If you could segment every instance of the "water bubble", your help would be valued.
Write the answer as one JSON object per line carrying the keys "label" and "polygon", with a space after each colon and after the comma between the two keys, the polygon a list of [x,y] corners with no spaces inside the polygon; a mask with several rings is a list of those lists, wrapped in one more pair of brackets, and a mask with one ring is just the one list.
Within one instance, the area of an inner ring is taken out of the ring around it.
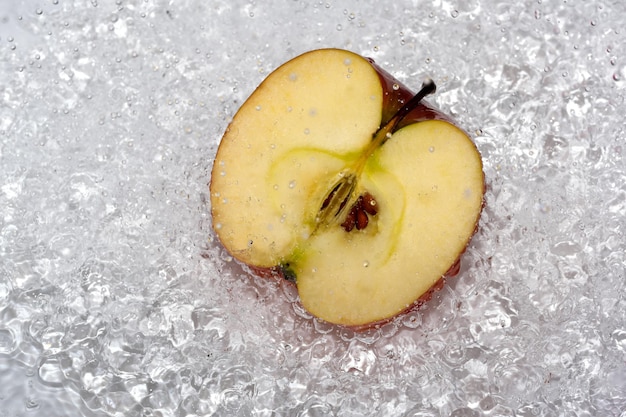
{"label": "water bubble", "polygon": [[309,135],[310,131],[310,130],[309,128],[305,128],[304,130],[304,134],[307,135]]}
{"label": "water bubble", "polygon": [[257,105],[255,108],[256,111],[260,111],[262,109],[260,105]]}
{"label": "water bubble", "polygon": [[295,188],[296,184],[296,181],[295,180],[291,180],[288,185],[289,188],[291,189]]}
{"label": "water bubble", "polygon": [[279,189],[279,185],[278,184],[274,184],[273,187],[274,190],[278,190]]}
{"label": "water bubble", "polygon": [[342,30],[342,26],[341,24],[337,24],[336,29],[337,31],[341,31]]}
{"label": "water bubble", "polygon": [[36,8],[36,13],[37,15],[41,15],[43,14],[43,10],[39,8],[37,10]]}
{"label": "water bubble", "polygon": [[456,9],[451,12],[451,17],[453,18],[457,18],[459,15],[458,9],[457,11]]}
{"label": "water bubble", "polygon": [[290,81],[295,81],[299,78],[298,77],[297,73],[290,73],[289,78]]}
{"label": "water bubble", "polygon": [[363,267],[365,268],[369,267],[369,261],[365,260],[363,263]]}
{"label": "water bubble", "polygon": [[430,146],[428,149],[429,152],[432,153],[436,150],[435,149],[434,146]]}
{"label": "water bubble", "polygon": [[400,86],[398,85],[400,84],[394,83],[392,87],[394,91],[395,91],[399,90]]}
{"label": "water bubble", "polygon": [[347,58],[344,61],[344,65],[348,66],[351,65],[351,59]]}
{"label": "water bubble", "polygon": [[15,347],[15,341],[13,333],[7,329],[0,329],[0,353],[5,354],[11,353]]}

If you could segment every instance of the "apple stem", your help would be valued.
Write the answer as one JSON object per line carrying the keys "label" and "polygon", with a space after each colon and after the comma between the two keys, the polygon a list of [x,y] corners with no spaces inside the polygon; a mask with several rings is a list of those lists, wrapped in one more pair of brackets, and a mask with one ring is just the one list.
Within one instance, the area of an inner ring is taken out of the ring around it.
{"label": "apple stem", "polygon": [[339,173],[340,178],[333,186],[330,192],[325,198],[321,205],[316,221],[317,225],[328,225],[336,220],[344,211],[347,206],[349,201],[353,199],[353,194],[357,184],[358,179],[365,164],[370,155],[387,140],[398,125],[410,112],[416,108],[424,97],[435,92],[436,88],[435,83],[429,78],[424,81],[419,92],[415,95],[395,113],[393,117],[378,129],[374,135],[372,140],[365,151],[354,166]]}
{"label": "apple stem", "polygon": [[373,135],[375,139],[381,131],[385,132],[385,135],[394,131],[397,126],[411,111],[415,109],[426,96],[432,94],[436,91],[436,86],[433,80],[428,77],[423,83],[421,88],[417,94],[416,94],[392,116],[390,120],[386,123]]}
{"label": "apple stem", "polygon": [[435,92],[436,90],[436,86],[433,80],[428,78],[422,83],[422,88],[385,123],[374,133],[373,138],[369,145],[367,150],[363,154],[356,168],[356,172],[360,172],[365,162],[374,151],[385,143],[390,137],[400,122],[412,111],[418,106],[424,97]]}

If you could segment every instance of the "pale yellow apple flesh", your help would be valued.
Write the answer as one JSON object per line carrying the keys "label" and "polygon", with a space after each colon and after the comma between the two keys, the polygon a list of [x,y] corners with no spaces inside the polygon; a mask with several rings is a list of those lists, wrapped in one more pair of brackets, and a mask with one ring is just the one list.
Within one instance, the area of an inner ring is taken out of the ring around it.
{"label": "pale yellow apple flesh", "polygon": [[[305,54],[281,66],[266,79],[238,111],[222,139],[213,167],[211,185],[211,203],[214,229],[226,249],[240,261],[257,268],[280,266],[286,275],[295,279],[302,304],[313,315],[330,322],[350,326],[360,326],[392,317],[410,306],[433,286],[459,258],[474,232],[481,211],[484,186],[481,158],[475,146],[465,133],[447,121],[433,120],[410,124],[376,141],[374,137],[382,123],[383,89],[378,73],[366,59],[347,51],[321,50]],[[367,227],[348,231],[342,224],[350,208],[364,192],[375,198],[376,214],[368,216]],[[352,181],[351,186],[343,186],[347,177]],[[346,198],[337,196],[345,189]]]}

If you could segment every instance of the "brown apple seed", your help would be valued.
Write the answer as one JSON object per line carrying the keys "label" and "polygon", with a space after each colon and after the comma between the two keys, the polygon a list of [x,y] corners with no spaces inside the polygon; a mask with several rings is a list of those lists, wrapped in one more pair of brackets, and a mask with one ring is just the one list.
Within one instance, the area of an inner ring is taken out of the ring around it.
{"label": "brown apple seed", "polygon": [[357,230],[362,230],[366,228],[369,222],[369,220],[366,212],[362,209],[358,209],[356,212],[356,226]]}
{"label": "brown apple seed", "polygon": [[372,215],[376,215],[378,211],[378,208],[377,203],[373,196],[369,193],[366,192],[362,197],[362,204],[363,210],[365,210],[368,214]]}
{"label": "brown apple seed", "polygon": [[348,213],[344,221],[341,225],[344,229],[346,232],[350,232],[356,226],[357,218],[357,208],[354,204]]}

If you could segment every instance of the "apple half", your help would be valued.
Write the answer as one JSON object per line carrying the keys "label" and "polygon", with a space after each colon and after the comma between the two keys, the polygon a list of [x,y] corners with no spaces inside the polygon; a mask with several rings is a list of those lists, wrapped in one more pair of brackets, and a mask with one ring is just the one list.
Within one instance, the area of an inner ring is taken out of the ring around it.
{"label": "apple half", "polygon": [[472,140],[446,117],[422,100],[436,88],[429,80],[416,95],[371,61],[346,50],[324,49],[309,52],[292,59],[270,74],[239,109],[222,138],[213,164],[210,188],[213,228],[225,248],[233,257],[259,271],[278,271],[285,279],[295,282],[302,305],[315,316],[329,322],[346,326],[361,327],[386,320],[408,309],[456,265],[476,229],[483,204],[484,182],[481,157]]}

